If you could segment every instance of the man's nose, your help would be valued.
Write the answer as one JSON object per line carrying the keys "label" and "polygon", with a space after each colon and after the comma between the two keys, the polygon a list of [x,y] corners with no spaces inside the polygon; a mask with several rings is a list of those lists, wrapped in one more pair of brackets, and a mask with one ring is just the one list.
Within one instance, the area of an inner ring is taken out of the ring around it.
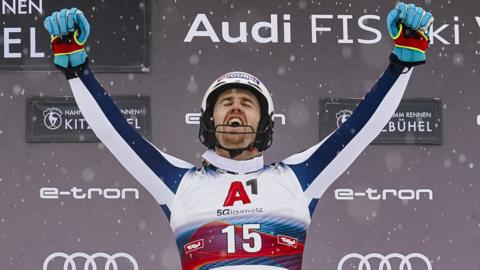
{"label": "man's nose", "polygon": [[230,110],[232,112],[240,112],[242,111],[242,107],[240,103],[241,102],[234,101]]}

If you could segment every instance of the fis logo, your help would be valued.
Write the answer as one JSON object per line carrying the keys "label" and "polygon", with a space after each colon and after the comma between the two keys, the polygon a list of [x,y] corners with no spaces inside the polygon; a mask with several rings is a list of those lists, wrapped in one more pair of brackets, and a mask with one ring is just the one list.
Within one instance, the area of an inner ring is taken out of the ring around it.
{"label": "fis logo", "polygon": [[297,246],[298,240],[295,238],[287,236],[282,235],[278,235],[277,238],[278,244],[284,245],[287,246],[296,248]]}
{"label": "fis logo", "polygon": [[186,244],[184,247],[185,254],[187,254],[194,251],[199,250],[204,248],[204,241],[205,240],[201,239]]}

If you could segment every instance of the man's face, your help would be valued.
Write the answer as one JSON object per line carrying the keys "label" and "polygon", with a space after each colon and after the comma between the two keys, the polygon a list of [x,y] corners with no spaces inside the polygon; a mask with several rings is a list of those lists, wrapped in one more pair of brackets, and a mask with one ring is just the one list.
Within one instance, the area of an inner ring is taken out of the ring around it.
{"label": "man's face", "polygon": [[[229,125],[218,127],[216,137],[222,146],[228,148],[241,148],[246,147],[255,140],[256,134],[230,134],[232,133],[241,132],[251,132],[257,131],[258,126],[261,114],[260,111],[260,105],[255,95],[247,90],[234,88],[225,91],[219,95],[213,109],[213,118],[215,126],[220,125]],[[219,132],[232,132],[230,133],[218,133]],[[253,130],[250,128],[244,126],[249,126],[253,128]],[[238,128],[234,126],[239,125]]]}

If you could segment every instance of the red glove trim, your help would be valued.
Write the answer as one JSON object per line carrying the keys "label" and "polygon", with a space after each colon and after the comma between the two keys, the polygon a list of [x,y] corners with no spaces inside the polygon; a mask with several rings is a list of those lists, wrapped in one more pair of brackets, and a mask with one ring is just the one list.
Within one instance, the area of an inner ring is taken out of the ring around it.
{"label": "red glove trim", "polygon": [[415,32],[418,36],[418,38],[416,37],[406,37],[405,34],[405,29],[401,23],[399,29],[399,34],[394,40],[395,46],[397,47],[410,49],[425,53],[429,45],[429,40],[427,36],[423,33],[423,31],[418,30]]}
{"label": "red glove trim", "polygon": [[80,44],[77,39],[78,31],[76,30],[75,32],[61,38],[58,36],[52,36],[52,38],[51,42],[53,51],[55,56],[66,55],[73,54],[74,53],[83,51],[85,48],[84,44]]}

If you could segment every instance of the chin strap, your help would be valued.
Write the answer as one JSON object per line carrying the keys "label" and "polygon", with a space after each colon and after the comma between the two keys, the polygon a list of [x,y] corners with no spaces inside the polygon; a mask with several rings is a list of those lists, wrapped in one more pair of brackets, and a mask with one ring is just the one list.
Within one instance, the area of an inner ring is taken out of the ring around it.
{"label": "chin strap", "polygon": [[[222,149],[226,150],[229,154],[232,159],[247,150],[248,151],[256,147],[253,145],[256,143],[254,142],[250,143],[248,146],[240,148],[228,148],[221,145],[217,138],[215,146]],[[217,131],[218,128],[224,126],[231,126],[229,125],[219,125],[215,126],[215,133],[234,134],[258,134],[254,130],[252,126],[246,125],[238,125],[241,127],[246,127],[251,129],[251,131],[243,132],[235,132]]]}
{"label": "chin strap", "polygon": [[245,151],[249,151],[254,148],[253,144],[252,142],[249,146],[241,148],[227,148],[223,146],[217,141],[216,147],[226,150],[229,154],[232,159],[239,155]]}

